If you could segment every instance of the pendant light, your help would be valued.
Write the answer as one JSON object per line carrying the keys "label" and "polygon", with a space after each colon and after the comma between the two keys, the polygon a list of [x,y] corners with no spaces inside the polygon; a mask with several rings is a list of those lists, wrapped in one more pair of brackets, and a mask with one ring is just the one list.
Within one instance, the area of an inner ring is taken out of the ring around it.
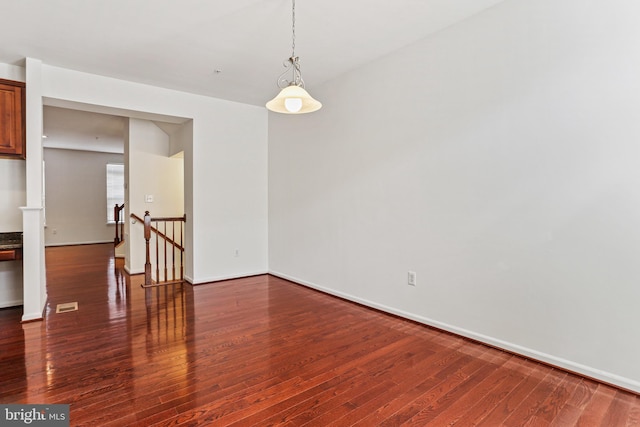
{"label": "pendant light", "polygon": [[[278,95],[266,104],[267,109],[275,112],[287,114],[300,114],[307,113],[319,110],[323,106],[320,102],[311,97],[308,92],[304,89],[304,83],[301,74],[299,59],[295,54],[295,0],[292,0],[292,54],[290,58],[283,63],[286,69],[279,77],[277,81],[278,87],[282,89]],[[287,76],[290,72],[293,78],[288,81]]]}

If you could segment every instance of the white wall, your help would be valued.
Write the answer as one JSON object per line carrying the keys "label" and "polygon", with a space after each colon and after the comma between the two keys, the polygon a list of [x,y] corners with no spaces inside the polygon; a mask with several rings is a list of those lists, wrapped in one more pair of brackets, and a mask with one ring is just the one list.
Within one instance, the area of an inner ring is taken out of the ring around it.
{"label": "white wall", "polygon": [[[43,95],[47,104],[61,106],[72,104],[97,111],[116,112],[120,115],[145,119],[153,115],[153,120],[168,121],[175,117],[193,120],[188,133],[192,132],[193,142],[186,147],[184,155],[185,175],[185,211],[187,215],[186,274],[192,282],[198,283],[267,272],[267,114],[264,108],[242,104],[83,73],[43,64]],[[237,248],[240,256],[234,256]]]}
{"label": "white wall", "polygon": [[16,261],[4,261],[0,262],[0,308],[16,306],[22,305],[23,301],[22,274],[22,263],[21,259]]}
{"label": "white wall", "polygon": [[106,211],[106,164],[111,163],[123,163],[124,159],[122,154],[92,152],[86,151],[44,148],[45,168],[46,217],[45,242],[46,246],[113,242],[115,233],[113,224],[107,224]]}
{"label": "white wall", "polygon": [[[640,322],[640,272],[638,258],[640,251],[640,96],[639,3],[633,0],[614,0],[607,2],[511,0],[311,91],[325,106],[320,112],[304,117],[269,115],[269,263],[271,272],[324,290],[640,391],[640,341],[636,339]],[[407,286],[407,271],[417,271],[417,287]]]}
{"label": "white wall", "polygon": [[[184,213],[184,162],[182,158],[169,158],[169,136],[151,121],[136,119],[129,119],[128,130],[127,151],[128,176],[126,180],[128,184],[128,205],[126,218],[131,212],[143,219],[145,211],[149,211],[152,217],[181,217]],[[145,260],[145,245],[143,224],[139,222],[134,224],[129,220],[128,229],[130,238],[125,239],[128,245],[127,269],[133,273],[143,273]],[[153,196],[153,202],[145,202],[147,194]]]}
{"label": "white wall", "polygon": [[[23,227],[21,207],[26,205],[26,180],[25,161],[16,159],[0,159],[0,232],[22,231]],[[22,261],[11,261],[9,262],[0,262],[0,308],[10,306],[22,304]],[[7,64],[0,63],[0,78],[10,80],[25,81],[25,74],[23,68]]]}
{"label": "white wall", "polygon": [[22,231],[22,213],[19,208],[25,205],[26,198],[25,185],[25,164],[24,160],[8,159],[0,159],[0,232]]}
{"label": "white wall", "polygon": [[183,157],[184,155],[185,146],[190,145],[192,140],[192,124],[189,120],[189,122],[183,124],[172,131],[169,135],[169,155],[172,156]]}
{"label": "white wall", "polygon": [[4,63],[0,63],[0,78],[10,80],[25,82],[26,78],[25,72],[25,68],[18,66]]}
{"label": "white wall", "polygon": [[[194,189],[194,174],[187,171],[193,171],[193,150],[190,149],[193,139],[193,120],[190,120],[182,125],[180,138],[184,141],[183,146],[184,151],[183,154],[185,175],[184,173],[184,198],[185,212],[188,216],[185,225],[185,236],[192,236],[195,234],[193,225],[194,221],[190,217],[192,214],[192,209],[188,208],[194,205],[194,192],[187,189]],[[193,256],[188,256],[194,253],[193,243],[193,239],[187,238],[184,244],[186,258],[185,262],[185,274],[190,275],[192,283],[196,283],[193,277],[194,265]],[[265,249],[265,265],[267,261],[266,247]],[[266,226],[264,232],[266,241]]]}

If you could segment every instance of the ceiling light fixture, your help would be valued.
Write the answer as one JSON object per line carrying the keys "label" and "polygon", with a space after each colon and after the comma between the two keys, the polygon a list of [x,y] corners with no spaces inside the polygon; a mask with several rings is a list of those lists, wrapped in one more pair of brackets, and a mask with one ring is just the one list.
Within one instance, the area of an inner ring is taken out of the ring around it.
{"label": "ceiling light fixture", "polygon": [[[288,60],[284,61],[284,65],[287,69],[280,75],[277,81],[278,87],[282,89],[278,95],[266,104],[267,109],[275,112],[289,114],[300,114],[312,112],[319,110],[322,106],[320,102],[311,97],[308,92],[304,89],[304,83],[301,74],[299,59],[295,54],[295,0],[292,0],[292,55]],[[290,71],[292,74],[292,81],[285,78]]]}

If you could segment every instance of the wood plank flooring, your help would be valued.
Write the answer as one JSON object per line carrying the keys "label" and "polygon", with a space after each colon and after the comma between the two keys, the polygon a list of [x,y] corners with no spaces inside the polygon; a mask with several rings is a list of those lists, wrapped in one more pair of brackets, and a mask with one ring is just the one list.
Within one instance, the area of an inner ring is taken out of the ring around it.
{"label": "wood plank flooring", "polygon": [[[193,287],[188,285],[148,290],[140,289],[141,276],[128,277],[113,256],[112,245],[83,246],[46,249],[49,301],[44,322],[20,324],[21,309],[0,309],[0,403],[70,403],[72,426],[253,426],[398,426],[402,425],[431,426],[640,426],[640,397],[445,333],[334,298],[274,277],[261,276]],[[56,304],[78,301],[79,311],[55,314]]]}

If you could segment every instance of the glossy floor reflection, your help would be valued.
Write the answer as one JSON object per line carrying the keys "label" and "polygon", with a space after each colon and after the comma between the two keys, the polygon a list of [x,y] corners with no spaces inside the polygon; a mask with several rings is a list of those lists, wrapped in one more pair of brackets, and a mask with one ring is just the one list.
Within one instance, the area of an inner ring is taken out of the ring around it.
{"label": "glossy floor reflection", "polygon": [[[181,285],[142,290],[142,277],[123,274],[121,261],[114,260],[111,244],[46,249],[49,298],[44,322],[20,324],[21,309],[0,309],[0,403],[70,403],[72,426],[228,425],[346,426],[403,425],[588,425],[623,426],[640,424],[640,397],[450,335],[310,290],[274,277],[260,276],[199,286]],[[79,311],[55,314],[56,304],[78,301]]]}

